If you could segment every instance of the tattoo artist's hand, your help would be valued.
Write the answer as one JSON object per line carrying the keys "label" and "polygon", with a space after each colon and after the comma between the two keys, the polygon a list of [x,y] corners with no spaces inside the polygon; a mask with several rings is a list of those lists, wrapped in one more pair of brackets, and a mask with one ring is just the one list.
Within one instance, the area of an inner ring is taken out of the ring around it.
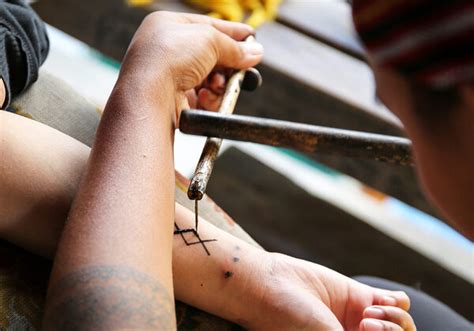
{"label": "tattoo artist's hand", "polygon": [[[215,109],[218,105],[220,92],[225,82],[225,76],[221,68],[244,69],[255,65],[262,59],[263,49],[261,45],[255,42],[249,43],[243,41],[246,37],[254,32],[252,28],[244,24],[229,22],[199,15],[165,12],[155,12],[147,17],[139,28],[132,41],[122,67],[122,74],[128,73],[141,75],[156,87],[156,93],[163,93],[163,83],[167,82],[171,88],[164,93],[172,93],[174,100],[174,108],[170,109],[172,122],[176,124],[181,110],[189,107],[188,98],[194,106],[199,105],[204,108]],[[216,69],[220,74],[213,74]],[[212,71],[213,75],[206,79]]]}

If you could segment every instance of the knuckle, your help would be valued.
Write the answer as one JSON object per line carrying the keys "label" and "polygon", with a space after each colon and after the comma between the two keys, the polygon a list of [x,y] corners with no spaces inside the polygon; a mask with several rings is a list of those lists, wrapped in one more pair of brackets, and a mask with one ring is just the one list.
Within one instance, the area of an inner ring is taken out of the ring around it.
{"label": "knuckle", "polygon": [[198,27],[200,31],[205,37],[212,38],[212,39],[215,38],[216,33],[215,29],[210,25],[205,23],[198,23]]}
{"label": "knuckle", "polygon": [[147,14],[144,20],[147,21],[151,21],[157,23],[169,19],[173,14],[173,13],[166,11],[157,11]]}

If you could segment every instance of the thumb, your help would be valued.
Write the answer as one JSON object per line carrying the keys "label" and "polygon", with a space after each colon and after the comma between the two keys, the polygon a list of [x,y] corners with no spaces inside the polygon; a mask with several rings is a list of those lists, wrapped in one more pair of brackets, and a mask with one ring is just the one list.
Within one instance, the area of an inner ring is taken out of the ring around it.
{"label": "thumb", "polygon": [[226,67],[237,69],[245,69],[257,65],[262,59],[264,51],[263,46],[259,43],[255,41],[237,41],[225,34],[216,30],[215,47],[217,51],[217,64]]}

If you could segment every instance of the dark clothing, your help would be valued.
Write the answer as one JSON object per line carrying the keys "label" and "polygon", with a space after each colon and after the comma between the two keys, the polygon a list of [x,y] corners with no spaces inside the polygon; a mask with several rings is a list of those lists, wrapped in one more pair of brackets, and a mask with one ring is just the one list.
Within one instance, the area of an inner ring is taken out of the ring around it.
{"label": "dark clothing", "polygon": [[418,331],[470,331],[474,330],[474,325],[441,302],[416,289],[394,282],[379,278],[367,276],[354,277],[355,280],[370,286],[395,291],[404,291],[409,297],[411,301],[410,314],[413,318]]}
{"label": "dark clothing", "polygon": [[37,79],[39,67],[45,60],[49,49],[49,41],[47,37],[45,25],[41,20],[26,2],[21,0],[0,0],[0,76],[3,80],[6,88],[6,100],[2,108],[6,107],[12,98],[20,93]]}
{"label": "dark clothing", "polygon": [[360,38],[374,62],[383,67],[390,67],[404,74],[414,78],[419,82],[433,89],[448,89],[461,84],[474,82],[474,0],[451,0],[447,1],[421,0],[384,0],[353,0],[353,19]]}

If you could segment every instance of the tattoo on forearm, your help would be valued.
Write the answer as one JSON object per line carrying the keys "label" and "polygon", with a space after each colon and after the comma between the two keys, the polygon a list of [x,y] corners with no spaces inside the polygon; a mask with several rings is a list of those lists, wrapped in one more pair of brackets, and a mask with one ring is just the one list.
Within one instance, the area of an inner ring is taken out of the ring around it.
{"label": "tattoo on forearm", "polygon": [[[217,241],[217,239],[207,239],[203,240],[200,236],[196,229],[191,228],[189,229],[180,229],[176,222],[175,225],[175,229],[174,234],[176,235],[180,235],[182,239],[187,246],[189,246],[197,244],[201,244],[204,250],[209,257],[211,255],[206,245],[206,243],[210,242]],[[192,241],[194,242],[188,241],[185,237],[184,233],[192,233],[197,239],[197,241]]]}
{"label": "tattoo on forearm", "polygon": [[174,330],[176,325],[174,303],[166,289],[157,280],[146,274],[129,267],[117,266],[96,266],[80,270],[65,277],[49,290],[47,299],[48,303],[44,321],[44,330],[85,330],[130,329]]}

